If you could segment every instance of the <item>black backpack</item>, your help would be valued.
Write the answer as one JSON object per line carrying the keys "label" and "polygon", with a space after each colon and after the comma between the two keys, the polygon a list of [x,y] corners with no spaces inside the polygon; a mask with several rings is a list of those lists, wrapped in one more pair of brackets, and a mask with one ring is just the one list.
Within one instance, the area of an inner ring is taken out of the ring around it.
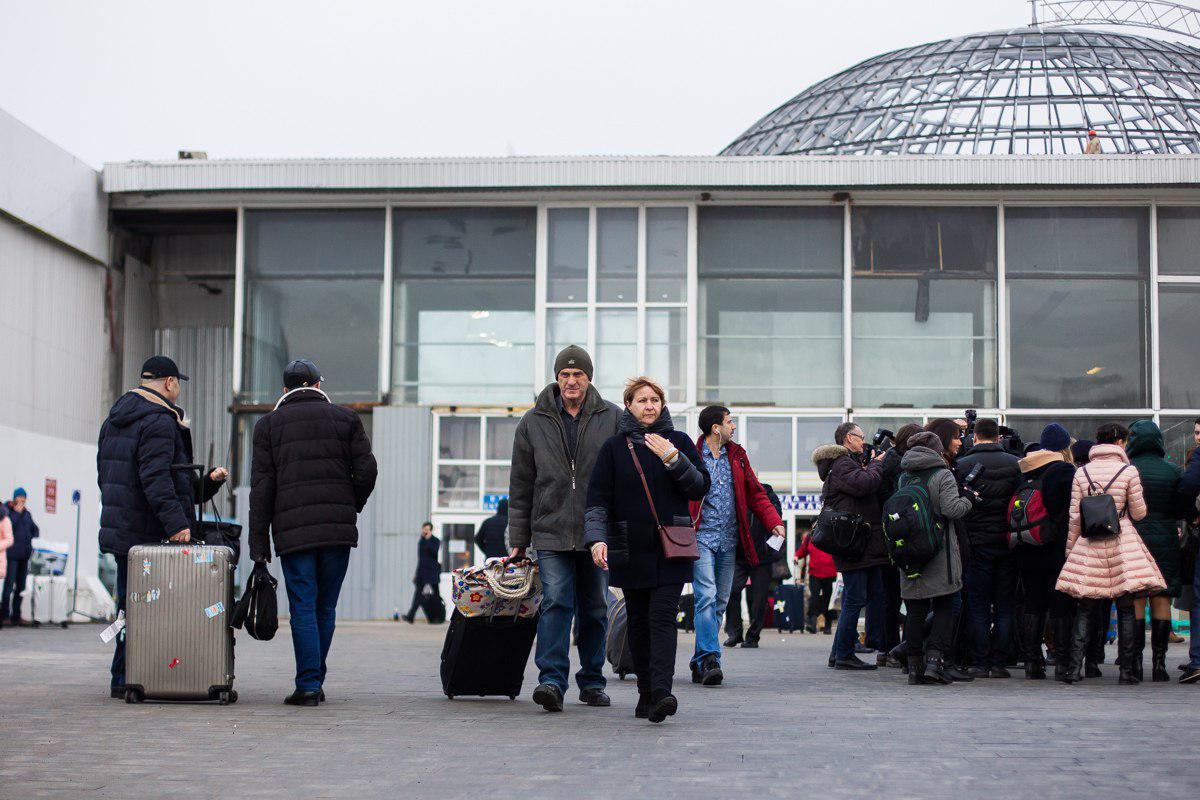
{"label": "black backpack", "polygon": [[933,470],[916,474],[906,473],[901,476],[898,489],[884,504],[882,518],[884,538],[889,557],[908,579],[920,577],[921,569],[945,546],[946,528],[944,521],[933,512],[928,482]]}
{"label": "black backpack", "polygon": [[1129,465],[1121,467],[1099,494],[1092,492],[1099,485],[1091,478],[1086,466],[1081,470],[1088,483],[1088,495],[1081,499],[1079,508],[1081,519],[1081,535],[1088,540],[1113,538],[1120,533],[1120,518],[1126,514],[1127,506],[1118,514],[1114,498],[1108,493],[1116,481]]}

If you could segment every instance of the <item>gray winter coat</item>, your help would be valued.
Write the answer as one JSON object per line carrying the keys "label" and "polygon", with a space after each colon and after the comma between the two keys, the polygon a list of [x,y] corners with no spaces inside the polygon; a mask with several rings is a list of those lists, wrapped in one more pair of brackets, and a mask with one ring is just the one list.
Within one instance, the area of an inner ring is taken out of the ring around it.
{"label": "gray winter coat", "polygon": [[578,440],[574,460],[570,456],[557,400],[560,388],[552,382],[539,395],[533,408],[524,415],[516,430],[511,464],[509,498],[509,544],[514,547],[531,547],[536,550],[557,551],[584,550],[584,512],[591,473],[601,446],[616,433],[621,411],[617,406],[602,399],[594,385],[588,387],[578,424]]}
{"label": "gray winter coat", "polygon": [[972,508],[972,502],[961,494],[953,474],[940,454],[926,447],[917,446],[910,449],[904,454],[901,464],[902,470],[907,474],[936,470],[928,479],[932,512],[948,521],[946,528],[949,559],[944,548],[926,564],[917,578],[910,579],[901,574],[901,598],[907,600],[917,600],[939,597],[960,591],[963,585],[962,564],[955,528],[958,520],[966,516]]}

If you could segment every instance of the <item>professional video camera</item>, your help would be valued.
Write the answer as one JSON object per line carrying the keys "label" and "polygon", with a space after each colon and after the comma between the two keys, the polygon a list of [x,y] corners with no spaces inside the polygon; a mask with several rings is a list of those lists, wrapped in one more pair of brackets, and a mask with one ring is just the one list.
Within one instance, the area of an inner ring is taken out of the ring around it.
{"label": "professional video camera", "polygon": [[873,437],[872,442],[864,447],[864,456],[868,461],[874,458],[878,453],[890,450],[895,445],[895,433],[888,429],[882,427],[877,429]]}
{"label": "professional video camera", "polygon": [[[1020,457],[1024,457],[1024,445],[1019,434],[1011,427],[999,425],[1000,445],[1005,451]],[[974,434],[979,412],[975,409],[965,409],[964,416],[968,426],[961,436],[962,446],[960,452],[964,453],[974,445]]]}

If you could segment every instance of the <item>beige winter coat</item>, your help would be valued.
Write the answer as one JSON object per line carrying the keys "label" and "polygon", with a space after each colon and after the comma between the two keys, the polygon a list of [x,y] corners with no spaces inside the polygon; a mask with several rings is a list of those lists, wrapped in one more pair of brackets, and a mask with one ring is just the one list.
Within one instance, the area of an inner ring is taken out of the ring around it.
{"label": "beige winter coat", "polygon": [[1056,589],[1076,598],[1099,599],[1119,597],[1123,595],[1147,595],[1164,589],[1166,584],[1155,561],[1135,529],[1133,521],[1142,519],[1148,514],[1137,469],[1131,466],[1124,450],[1115,444],[1095,445],[1090,451],[1090,462],[1086,468],[1094,485],[1092,492],[1098,495],[1123,466],[1127,467],[1107,492],[1113,496],[1118,512],[1128,511],[1120,518],[1120,535],[1106,539],[1088,539],[1081,536],[1080,502],[1088,493],[1088,482],[1082,467],[1075,472],[1070,511],[1066,561],[1056,585]]}

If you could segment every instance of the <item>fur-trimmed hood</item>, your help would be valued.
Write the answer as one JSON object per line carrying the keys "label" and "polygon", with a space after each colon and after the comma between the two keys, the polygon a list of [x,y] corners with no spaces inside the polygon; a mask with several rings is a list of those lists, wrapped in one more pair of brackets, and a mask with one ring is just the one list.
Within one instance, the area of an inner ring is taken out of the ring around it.
{"label": "fur-trimmed hood", "polygon": [[811,457],[813,463],[817,468],[819,477],[823,481],[827,478],[833,462],[842,456],[851,454],[847,447],[835,444],[827,444],[819,447],[814,450]]}

